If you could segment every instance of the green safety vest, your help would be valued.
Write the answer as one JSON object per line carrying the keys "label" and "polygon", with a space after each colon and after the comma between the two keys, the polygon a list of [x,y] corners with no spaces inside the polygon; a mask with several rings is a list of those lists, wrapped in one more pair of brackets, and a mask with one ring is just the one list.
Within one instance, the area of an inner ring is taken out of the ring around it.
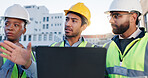
{"label": "green safety vest", "polygon": [[[16,64],[14,64],[13,70],[11,76],[11,78],[20,78],[18,76],[18,72],[19,72]],[[23,73],[21,77],[22,78],[26,78],[27,76],[25,71],[23,71]],[[3,65],[5,63],[7,59],[5,58],[0,58],[0,59],[4,59],[1,61],[3,61]],[[35,62],[36,61],[34,56],[33,53],[34,52],[31,52],[32,56],[32,58]],[[7,50],[5,48],[1,47],[2,49]],[[5,54],[4,52],[3,54]],[[2,66],[2,65],[1,64],[1,66]]]}
{"label": "green safety vest", "polygon": [[[127,46],[125,49],[124,54],[122,54],[116,43],[113,41],[110,42],[104,45],[104,47],[108,49],[107,51],[106,66],[106,70],[108,75],[106,75],[110,78],[131,78],[129,77],[134,78],[134,77],[139,78],[145,78],[143,77],[148,76],[148,35],[146,32],[145,35],[143,38],[138,38],[134,40],[129,44]],[[122,61],[122,62],[120,61],[121,59]]]}
{"label": "green safety vest", "polygon": [[[96,46],[92,44],[87,42],[88,41],[82,41],[78,47],[93,47]],[[60,41],[62,42],[56,42],[51,45],[51,47],[64,47],[64,41]]]}

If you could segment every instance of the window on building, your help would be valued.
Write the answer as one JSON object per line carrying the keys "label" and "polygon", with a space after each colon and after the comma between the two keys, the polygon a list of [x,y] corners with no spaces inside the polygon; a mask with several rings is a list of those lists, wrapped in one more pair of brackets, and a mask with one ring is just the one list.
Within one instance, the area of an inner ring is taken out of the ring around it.
{"label": "window on building", "polygon": [[62,16],[59,17],[62,18]]}
{"label": "window on building", "polygon": [[21,41],[21,37],[20,36],[19,41]]}
{"label": "window on building", "polygon": [[59,36],[61,33],[62,32],[59,32]]}
{"label": "window on building", "polygon": [[54,34],[57,34],[57,32],[54,32]]}
{"label": "window on building", "polygon": [[4,40],[6,40],[6,36],[4,36]]}
{"label": "window on building", "polygon": [[0,42],[2,40],[2,36],[0,36]]}
{"label": "window on building", "polygon": [[26,35],[24,35],[24,41],[26,41]]}
{"label": "window on building", "polygon": [[58,16],[55,16],[55,20],[57,17]]}
{"label": "window on building", "polygon": [[56,27],[56,24],[55,25]]}
{"label": "window on building", "polygon": [[53,19],[53,16],[50,18]]}
{"label": "window on building", "polygon": [[49,34],[49,41],[52,41],[52,37],[53,35],[51,31]]}
{"label": "window on building", "polygon": [[33,21],[33,18],[30,18],[31,21]]}
{"label": "window on building", "polygon": [[47,41],[47,36],[48,35],[44,34],[44,41]]}
{"label": "window on building", "polygon": [[28,40],[29,41],[31,41],[31,35],[29,35]]}
{"label": "window on building", "polygon": [[61,27],[61,22],[60,25]]}
{"label": "window on building", "polygon": [[53,26],[53,24],[50,25]]}
{"label": "window on building", "polygon": [[44,23],[46,18],[44,17],[43,17],[43,21]]}
{"label": "window on building", "polygon": [[47,17],[47,23],[49,21],[49,17]]}
{"label": "window on building", "polygon": [[25,8],[31,8],[31,6],[25,6]]}
{"label": "window on building", "polygon": [[33,41],[36,41],[37,35],[33,35]]}
{"label": "window on building", "polygon": [[36,24],[38,24],[38,21],[35,21]]}
{"label": "window on building", "polygon": [[41,34],[37,37],[39,37],[38,40],[39,41],[43,40],[42,39],[42,35]]}
{"label": "window on building", "polygon": [[56,25],[59,26],[59,24]]}
{"label": "window on building", "polygon": [[49,27],[49,24],[46,24],[46,29],[50,28]]}
{"label": "window on building", "polygon": [[45,24],[43,24],[43,29],[45,29]]}

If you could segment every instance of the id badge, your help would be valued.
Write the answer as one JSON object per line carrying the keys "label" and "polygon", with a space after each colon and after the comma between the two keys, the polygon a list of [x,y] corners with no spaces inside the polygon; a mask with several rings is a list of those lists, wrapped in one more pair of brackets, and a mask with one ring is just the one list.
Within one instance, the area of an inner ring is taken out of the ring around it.
{"label": "id badge", "polygon": [[124,75],[122,76],[127,76],[127,69],[124,67],[119,66],[115,66],[114,69],[113,73],[115,74]]}

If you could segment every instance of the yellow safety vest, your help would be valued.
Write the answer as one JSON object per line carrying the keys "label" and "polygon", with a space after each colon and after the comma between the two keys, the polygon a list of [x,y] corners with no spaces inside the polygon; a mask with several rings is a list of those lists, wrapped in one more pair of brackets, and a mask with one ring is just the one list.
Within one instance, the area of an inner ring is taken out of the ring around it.
{"label": "yellow safety vest", "polygon": [[145,78],[145,76],[148,76],[148,34],[146,33],[145,32],[145,36],[141,38],[138,38],[134,40],[129,44],[127,46],[125,49],[124,54],[122,54],[116,43],[113,41],[110,42],[104,45],[108,50],[107,51],[106,66],[106,70],[109,78],[131,78],[129,77],[134,78],[134,77],[139,78]]}

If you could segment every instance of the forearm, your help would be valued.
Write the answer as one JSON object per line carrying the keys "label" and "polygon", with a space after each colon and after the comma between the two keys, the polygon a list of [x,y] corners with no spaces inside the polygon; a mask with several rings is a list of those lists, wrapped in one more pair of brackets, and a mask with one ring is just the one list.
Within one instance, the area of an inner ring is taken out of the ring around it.
{"label": "forearm", "polygon": [[9,60],[7,60],[2,66],[0,69],[0,78],[11,78],[11,74],[12,74],[14,63]]}
{"label": "forearm", "polygon": [[36,62],[32,61],[32,62],[29,68],[27,69],[22,68],[26,73],[27,77],[32,78],[37,78],[37,71]]}

